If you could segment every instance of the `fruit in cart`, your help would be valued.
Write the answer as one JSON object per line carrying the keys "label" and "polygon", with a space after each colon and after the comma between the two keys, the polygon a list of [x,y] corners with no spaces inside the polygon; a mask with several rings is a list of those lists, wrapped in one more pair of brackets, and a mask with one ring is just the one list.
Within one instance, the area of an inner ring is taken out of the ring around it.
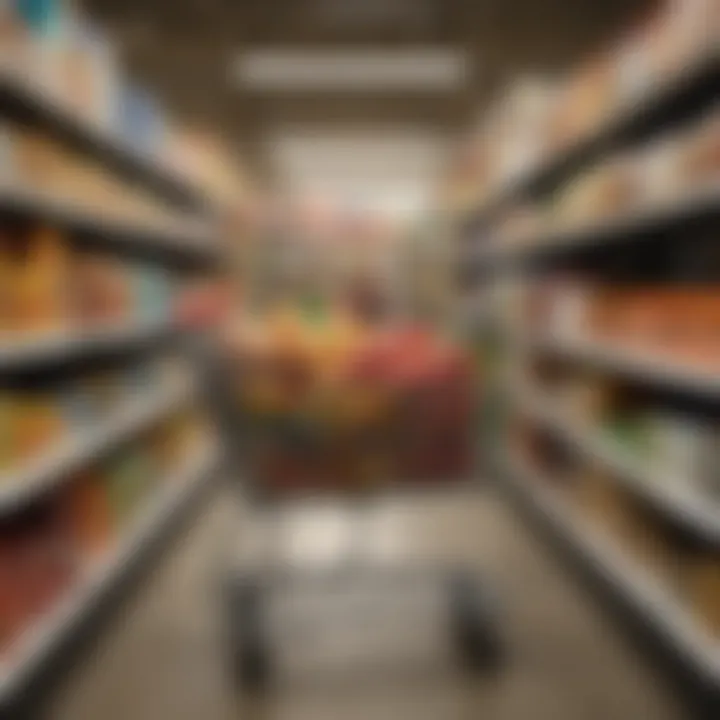
{"label": "fruit in cart", "polygon": [[376,486],[401,470],[410,477],[456,476],[467,464],[466,442],[449,442],[453,434],[468,435],[472,403],[472,364],[467,354],[423,327],[411,326],[373,330],[342,312],[328,312],[319,321],[283,307],[263,319],[254,318],[233,337],[243,384],[241,401],[254,418],[265,420],[258,428],[266,441],[259,466],[267,484],[277,489],[320,487],[364,488]]}

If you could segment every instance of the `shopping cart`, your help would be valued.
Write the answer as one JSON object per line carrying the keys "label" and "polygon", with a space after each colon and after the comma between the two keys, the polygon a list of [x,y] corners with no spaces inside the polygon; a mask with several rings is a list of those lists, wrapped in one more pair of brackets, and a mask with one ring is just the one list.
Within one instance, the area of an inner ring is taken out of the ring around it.
{"label": "shopping cart", "polygon": [[[252,524],[263,531],[250,533],[255,542],[231,554],[224,587],[225,639],[233,680],[240,689],[256,691],[265,688],[274,676],[284,634],[272,613],[280,601],[311,588],[351,599],[362,584],[376,596],[386,593],[397,600],[403,588],[414,597],[421,582],[435,587],[449,643],[458,661],[467,669],[486,670],[499,669],[504,653],[497,603],[487,583],[467,568],[453,564],[405,567],[368,564],[363,554],[368,524],[385,503],[409,493],[423,492],[430,497],[472,482],[472,423],[467,423],[468,438],[454,438],[442,416],[437,417],[435,437],[423,436],[420,424],[413,425],[412,418],[422,416],[424,397],[412,397],[398,412],[387,414],[384,423],[355,423],[351,429],[335,423],[331,432],[318,416],[285,417],[282,422],[264,422],[240,409],[228,389],[237,385],[238,367],[229,370],[215,359],[206,365],[210,397],[229,461],[229,474],[237,499],[240,525]],[[330,500],[344,512],[350,540],[332,562],[320,569],[296,568],[275,551],[289,512],[324,505]],[[413,479],[397,478],[376,482],[378,458],[387,458],[389,452]],[[464,474],[462,479],[432,477],[439,468],[437,453],[444,453],[445,468]],[[456,407],[445,398],[432,398],[435,413]],[[322,625],[308,641],[314,644],[323,633]],[[351,614],[356,621],[363,616],[355,608]],[[465,401],[473,395],[467,387]],[[305,476],[297,472],[298,467],[305,468]]]}

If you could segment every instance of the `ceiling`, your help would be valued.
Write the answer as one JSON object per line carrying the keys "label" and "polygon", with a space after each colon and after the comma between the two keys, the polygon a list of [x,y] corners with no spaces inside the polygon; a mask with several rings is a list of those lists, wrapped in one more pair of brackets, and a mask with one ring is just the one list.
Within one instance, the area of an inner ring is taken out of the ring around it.
{"label": "ceiling", "polygon": [[[84,7],[117,37],[129,72],[157,91],[173,114],[219,130],[254,173],[283,182],[306,182],[308,172],[321,172],[324,139],[332,137],[330,154],[338,155],[339,138],[344,135],[347,147],[355,147],[355,154],[342,152],[347,169],[334,167],[333,173],[351,173],[356,160],[374,151],[367,141],[369,134],[378,138],[374,153],[382,157],[397,138],[408,136],[406,157],[384,165],[425,181],[432,175],[433,160],[421,171],[411,157],[418,152],[417,138],[438,149],[472,123],[489,99],[514,76],[554,72],[577,61],[655,3],[648,0],[386,0],[86,0]],[[365,85],[352,89],[283,87],[282,92],[243,83],[233,71],[245,51],[278,48],[317,52],[321,50],[388,51],[415,50],[428,47],[461,55],[466,69],[461,82],[426,87],[390,85],[381,90]],[[303,138],[312,142],[303,153],[296,148]],[[302,154],[307,158],[305,174],[298,170]],[[367,182],[377,182],[374,175],[360,172]]]}

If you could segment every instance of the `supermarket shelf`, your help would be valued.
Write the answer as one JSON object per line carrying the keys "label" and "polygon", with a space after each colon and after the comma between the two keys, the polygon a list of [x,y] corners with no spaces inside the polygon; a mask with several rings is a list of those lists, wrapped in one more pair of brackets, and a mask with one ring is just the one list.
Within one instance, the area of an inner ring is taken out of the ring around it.
{"label": "supermarket shelf", "polygon": [[690,222],[706,222],[720,217],[720,184],[715,183],[675,202],[647,208],[607,219],[589,227],[552,233],[532,240],[514,243],[499,243],[495,241],[474,251],[472,264],[495,266],[524,262],[564,253],[595,249],[617,243],[654,237],[675,230],[681,231],[681,237],[687,237],[682,233]]}
{"label": "supermarket shelf", "polygon": [[5,185],[0,187],[0,214],[36,220],[40,219],[58,226],[73,234],[110,244],[119,249],[141,250],[164,256],[174,256],[194,261],[216,262],[219,257],[219,247],[216,241],[217,234],[210,223],[178,214],[175,219],[162,222],[135,221],[113,217],[78,203],[71,202],[44,192],[22,187]]}
{"label": "supermarket shelf", "polygon": [[710,104],[717,99],[720,86],[720,51],[715,50],[708,53],[707,57],[688,67],[671,81],[661,81],[658,87],[651,88],[637,102],[614,117],[596,132],[578,141],[498,190],[468,221],[468,227],[474,227],[493,217],[501,210],[516,201],[555,186],[559,182],[571,176],[594,162],[599,158],[662,129]]}
{"label": "supermarket shelf", "polygon": [[146,397],[131,402],[106,421],[81,434],[77,433],[22,469],[0,474],[0,517],[16,512],[32,501],[59,486],[67,477],[131,438],[169,413],[187,399],[188,391],[158,392],[151,400]]}
{"label": "supermarket shelf", "polygon": [[106,328],[74,334],[66,331],[38,334],[17,339],[11,337],[2,337],[2,347],[0,347],[0,374],[26,373],[38,369],[43,369],[86,358],[139,347],[173,335],[178,331],[171,321],[119,326],[111,329]]}
{"label": "supermarket shelf", "polygon": [[197,212],[207,212],[211,205],[206,195],[190,181],[156,159],[139,151],[121,138],[116,136],[69,108],[27,79],[7,68],[0,68],[0,107],[5,115],[41,127],[68,144],[93,157],[135,183],[143,185],[169,201]]}
{"label": "supermarket shelf", "polygon": [[507,483],[530,511],[581,564],[584,569],[603,585],[617,603],[661,645],[699,687],[702,693],[710,697],[712,703],[718,703],[720,696],[720,645],[699,628],[690,615],[660,583],[641,567],[627,559],[618,546],[588,523],[581,523],[574,519],[572,510],[563,498],[528,468],[522,467],[518,462],[511,464],[506,457],[507,471]]}
{"label": "supermarket shelf", "polygon": [[720,376],[716,373],[662,360],[656,356],[625,350],[610,344],[587,340],[569,341],[547,337],[532,339],[530,345],[540,351],[574,359],[612,372],[629,378],[651,383],[672,390],[696,394],[704,398],[720,401]]}
{"label": "supermarket shelf", "polygon": [[551,404],[537,399],[528,400],[532,395],[525,395],[524,410],[529,412],[534,418],[561,435],[583,454],[608,468],[619,483],[651,505],[677,527],[691,536],[713,547],[720,548],[720,503],[715,503],[709,498],[705,498],[691,490],[682,490],[672,483],[672,479],[663,477],[663,470],[644,466],[618,447],[600,437],[592,437],[592,429],[579,430],[572,421],[563,417]]}
{"label": "supermarket shelf", "polygon": [[53,657],[61,653],[93,618],[107,599],[143,564],[151,550],[169,530],[177,516],[190,507],[200,487],[205,484],[217,466],[217,454],[212,450],[207,450],[194,457],[177,475],[166,480],[157,494],[139,516],[129,532],[104,560],[90,567],[76,587],[57,607],[38,622],[20,641],[20,646],[0,667],[0,711],[14,703],[17,698],[46,667]]}

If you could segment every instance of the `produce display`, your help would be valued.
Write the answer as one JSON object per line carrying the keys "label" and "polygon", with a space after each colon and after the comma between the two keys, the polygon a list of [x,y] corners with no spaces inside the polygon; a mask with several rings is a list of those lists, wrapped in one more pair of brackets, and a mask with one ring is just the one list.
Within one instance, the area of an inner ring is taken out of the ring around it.
{"label": "produce display", "polygon": [[192,411],[184,410],[162,422],[113,456],[103,459],[69,479],[52,495],[41,499],[23,512],[4,518],[0,527],[0,658],[11,662],[13,652],[22,639],[23,633],[58,604],[96,565],[101,564],[116,542],[126,535],[128,527],[149,498],[174,477],[199,450],[206,439],[202,424]]}
{"label": "produce display", "polygon": [[122,260],[96,251],[79,249],[60,232],[49,227],[37,226],[23,229],[6,226],[0,229],[0,335],[12,340],[27,335],[66,331],[88,330],[169,319],[173,313],[173,300],[179,285],[163,267],[139,261]]}
{"label": "produce display", "polygon": [[255,434],[253,445],[259,486],[279,491],[322,489],[342,491],[374,488],[392,482],[445,481],[467,476],[471,469],[471,423],[473,403],[472,362],[462,349],[426,329],[403,326],[367,326],[341,310],[330,310],[323,316],[283,308],[260,318],[246,318],[234,340],[239,372],[238,400]]}

